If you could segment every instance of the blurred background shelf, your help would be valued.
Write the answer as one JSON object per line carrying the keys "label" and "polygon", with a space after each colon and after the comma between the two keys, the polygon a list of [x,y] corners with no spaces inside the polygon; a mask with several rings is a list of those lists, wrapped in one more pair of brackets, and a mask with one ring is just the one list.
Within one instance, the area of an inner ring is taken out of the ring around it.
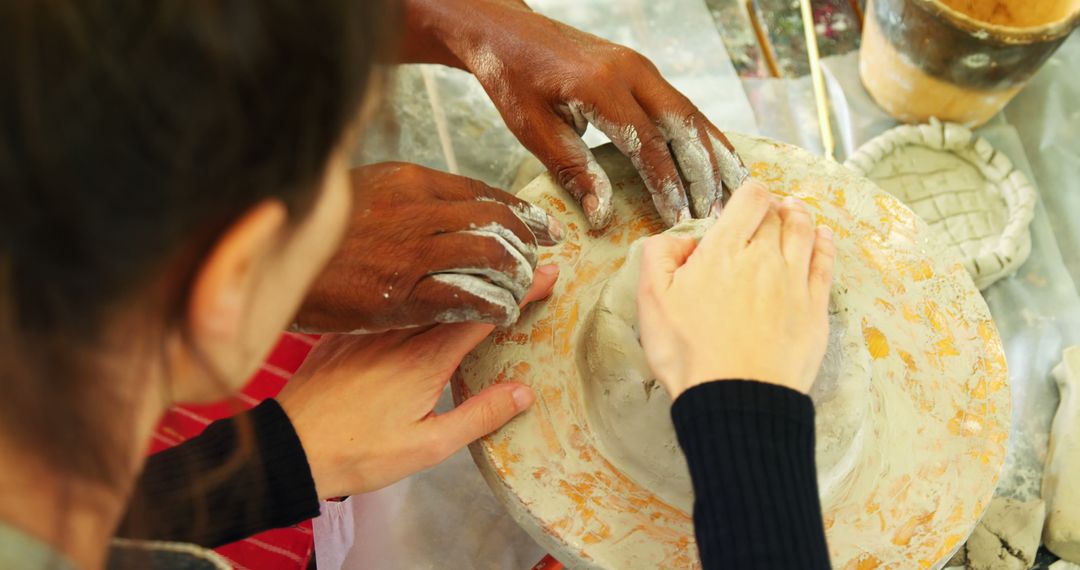
{"label": "blurred background shelf", "polygon": [[[809,68],[798,0],[705,0],[739,76],[750,78],[793,78],[809,74]],[[863,0],[811,0],[821,58],[846,53],[858,48],[861,33]]]}

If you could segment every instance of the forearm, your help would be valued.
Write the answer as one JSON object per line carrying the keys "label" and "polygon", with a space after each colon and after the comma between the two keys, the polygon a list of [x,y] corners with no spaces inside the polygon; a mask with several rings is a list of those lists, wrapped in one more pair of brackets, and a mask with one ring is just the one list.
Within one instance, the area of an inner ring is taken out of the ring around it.
{"label": "forearm", "polygon": [[319,505],[314,484],[304,451],[290,421],[275,400],[267,400],[246,414],[211,424],[202,434],[175,447],[150,457],[139,480],[127,514],[117,533],[121,537],[191,542],[205,546],[213,547],[247,537],[262,531],[294,524],[318,515]]}
{"label": "forearm", "polygon": [[786,388],[757,382],[724,381],[711,382],[689,389],[678,398],[672,408],[673,421],[691,473],[695,494],[694,521],[703,568],[754,569],[790,568],[825,569],[829,567],[814,461],[814,417],[812,404],[807,396]]}
{"label": "forearm", "polygon": [[399,63],[427,63],[440,64],[461,69],[468,69],[463,59],[463,51],[477,47],[481,42],[480,31],[491,27],[484,25],[484,13],[491,10],[499,11],[518,10],[531,11],[521,0],[404,0],[404,27]]}

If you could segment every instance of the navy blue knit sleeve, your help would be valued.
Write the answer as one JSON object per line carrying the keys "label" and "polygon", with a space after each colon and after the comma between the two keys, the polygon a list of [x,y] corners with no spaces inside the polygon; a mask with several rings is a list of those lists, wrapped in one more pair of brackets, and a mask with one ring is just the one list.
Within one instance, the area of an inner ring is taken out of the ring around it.
{"label": "navy blue knit sleeve", "polygon": [[814,454],[814,409],[810,398],[793,390],[768,383],[737,380],[704,383],[686,391],[674,402],[671,413],[679,441],[687,460],[695,493],[694,522],[699,552],[704,569],[826,569],[830,567],[818,492]]}
{"label": "navy blue knit sleeve", "polygon": [[[150,457],[138,481],[127,515],[118,532],[120,537],[187,542],[213,548],[266,530],[295,524],[319,515],[319,502],[305,452],[288,417],[275,400],[269,399],[242,415],[212,423],[201,435]],[[242,454],[244,433],[250,435],[249,454]]]}

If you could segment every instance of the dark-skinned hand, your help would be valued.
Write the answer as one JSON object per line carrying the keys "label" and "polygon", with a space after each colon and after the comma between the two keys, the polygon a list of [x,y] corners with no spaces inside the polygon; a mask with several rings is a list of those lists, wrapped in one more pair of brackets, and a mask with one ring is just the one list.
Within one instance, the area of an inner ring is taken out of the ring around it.
{"label": "dark-skinned hand", "polygon": [[352,170],[354,204],[350,226],[341,248],[315,282],[297,316],[295,329],[312,332],[375,332],[440,323],[477,322],[505,325],[518,319],[518,306],[532,283],[539,245],[553,245],[562,236],[562,227],[539,208],[475,180],[404,163],[382,163]]}
{"label": "dark-skinned hand", "polygon": [[748,174],[727,138],[683,95],[671,86],[648,59],[636,52],[535,13],[519,0],[406,0],[406,60],[446,63],[468,69],[479,79],[512,132],[552,172],[558,183],[580,202],[592,228],[602,228],[610,221],[612,186],[581,137],[589,123],[605,134],[634,164],[645,183],[663,220],[670,226],[683,219],[718,214],[725,191],[739,187]]}

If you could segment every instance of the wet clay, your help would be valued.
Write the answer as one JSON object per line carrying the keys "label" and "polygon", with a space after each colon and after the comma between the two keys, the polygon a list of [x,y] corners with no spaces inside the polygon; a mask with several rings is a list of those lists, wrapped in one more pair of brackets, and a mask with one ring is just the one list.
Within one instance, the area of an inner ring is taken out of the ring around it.
{"label": "wet clay", "polygon": [[1037,499],[1025,502],[996,496],[964,546],[950,562],[949,566],[961,566],[969,570],[1025,570],[1033,566],[1040,542],[1040,537],[1046,511],[1044,501]]}
{"label": "wet clay", "polygon": [[1077,476],[1080,471],[1080,346],[1065,349],[1063,361],[1052,373],[1060,394],[1060,402],[1052,424],[1047,461],[1041,495],[1047,502],[1047,522],[1043,537],[1046,547],[1059,557],[1080,564],[1080,481]]}
{"label": "wet clay", "polygon": [[[625,264],[607,282],[583,329],[578,350],[589,419],[605,455],[616,461],[630,478],[676,507],[689,511],[693,502],[692,486],[670,417],[671,397],[649,370],[640,342],[636,298],[643,240],[637,240],[628,250]],[[869,406],[869,357],[861,346],[861,332],[849,330],[847,321],[836,307],[835,299],[830,314],[830,340],[825,363],[811,392],[816,408],[816,461],[821,495],[827,500],[852,469],[860,449],[872,438],[871,429],[865,429]],[[691,220],[677,225],[666,233],[699,239],[711,224],[712,220]]]}
{"label": "wet clay", "polygon": [[1027,260],[1032,247],[1029,227],[1037,201],[1037,193],[1025,174],[1014,166],[1005,154],[997,151],[985,140],[960,125],[931,120],[930,124],[897,127],[866,143],[847,159],[845,165],[865,175],[904,203],[929,224],[941,244],[945,245],[956,258],[962,261],[980,289],[984,290],[1000,279],[1013,273]]}
{"label": "wet clay", "polygon": [[[831,330],[826,359],[810,395],[815,400],[816,458],[825,525],[833,567],[843,570],[933,567],[948,559],[963,543],[989,503],[1004,461],[1010,405],[1004,354],[988,310],[962,264],[931,239],[930,229],[902,204],[853,170],[788,145],[750,137],[729,135],[752,174],[779,195],[794,195],[807,203],[817,222],[833,228],[837,246],[836,276],[831,301]],[[540,262],[558,264],[561,274],[549,298],[526,309],[517,324],[496,332],[465,358],[453,383],[455,403],[499,382],[518,381],[531,386],[537,398],[532,408],[470,447],[482,474],[516,521],[559,560],[571,568],[698,568],[685,464],[672,433],[668,394],[649,374],[641,352],[634,309],[640,239],[666,229],[632,163],[609,145],[593,152],[614,185],[612,223],[602,231],[591,230],[577,203],[546,173],[524,187],[518,196],[545,208],[566,227],[566,240],[542,252]],[[704,226],[672,229],[699,236]]]}

